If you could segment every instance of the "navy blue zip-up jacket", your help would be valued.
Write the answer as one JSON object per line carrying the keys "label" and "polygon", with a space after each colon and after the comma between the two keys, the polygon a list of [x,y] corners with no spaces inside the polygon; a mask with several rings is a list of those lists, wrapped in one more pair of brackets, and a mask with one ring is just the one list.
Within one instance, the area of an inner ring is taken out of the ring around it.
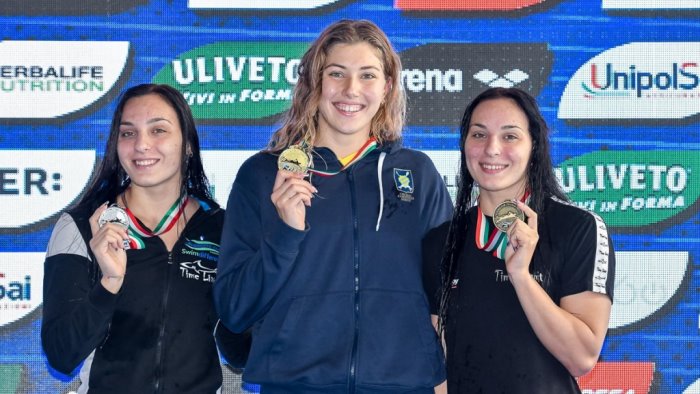
{"label": "navy blue zip-up jacket", "polygon": [[[311,182],[319,191],[306,211],[306,229],[302,231],[291,228],[280,219],[270,198],[277,169],[277,156],[263,151],[248,159],[239,170],[228,201],[223,232],[218,276],[214,288],[215,303],[223,323],[236,333],[253,326],[253,342],[243,380],[261,384],[263,393],[432,393],[433,387],[445,379],[444,357],[435,331],[431,324],[428,304],[421,282],[421,240],[428,231],[451,217],[452,205],[445,183],[425,153],[401,148],[397,145],[384,145],[336,176],[312,176]],[[334,153],[325,148],[316,148],[313,160],[317,169],[336,171],[342,168]]]}

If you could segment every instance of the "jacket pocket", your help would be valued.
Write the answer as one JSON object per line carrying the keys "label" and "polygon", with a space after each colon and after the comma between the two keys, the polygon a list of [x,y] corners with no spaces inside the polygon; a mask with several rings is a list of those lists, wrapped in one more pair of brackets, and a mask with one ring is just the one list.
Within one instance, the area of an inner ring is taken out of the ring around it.
{"label": "jacket pocket", "polygon": [[371,290],[363,293],[361,300],[361,323],[358,359],[358,385],[414,388],[423,387],[432,387],[444,378],[444,357],[431,321],[427,302],[423,294],[415,292],[406,292]]}
{"label": "jacket pocket", "polygon": [[269,348],[269,374],[264,380],[270,382],[295,382],[318,385],[343,383],[347,381],[349,356],[352,350],[353,334],[353,299],[351,293],[331,293],[326,294],[297,297],[292,300],[285,317],[278,329],[266,327],[265,331],[275,337]]}

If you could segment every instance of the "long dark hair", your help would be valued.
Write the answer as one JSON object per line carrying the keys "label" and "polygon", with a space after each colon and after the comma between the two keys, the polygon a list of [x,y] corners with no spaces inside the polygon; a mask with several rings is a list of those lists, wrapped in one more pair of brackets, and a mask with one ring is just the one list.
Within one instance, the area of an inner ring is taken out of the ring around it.
{"label": "long dark hair", "polygon": [[130,181],[125,171],[120,164],[117,149],[120,125],[125,105],[130,99],[151,94],[157,94],[162,98],[173,108],[177,115],[182,133],[181,168],[181,192],[202,199],[212,199],[208,180],[204,172],[200,152],[199,141],[194,119],[189,106],[181,93],[172,87],[164,84],[140,84],[132,87],[124,91],[120,97],[112,119],[110,130],[103,158],[90,185],[76,206],[76,210],[87,209],[91,214],[98,206],[106,201],[112,202],[129,186]]}
{"label": "long dark hair", "polygon": [[[490,88],[480,94],[467,106],[460,125],[460,169],[458,181],[458,189],[453,217],[449,230],[441,263],[441,274],[442,290],[439,314],[441,333],[448,318],[447,314],[450,295],[451,283],[455,276],[459,255],[466,240],[468,219],[468,212],[471,207],[471,197],[475,181],[467,169],[466,160],[465,145],[473,112],[479,104],[485,101],[497,99],[510,99],[523,111],[528,120],[529,133],[532,140],[532,150],[528,165],[527,176],[527,187],[530,192],[529,206],[540,215],[546,199],[552,196],[567,202],[568,198],[562,190],[555,176],[550,154],[550,147],[548,138],[549,130],[546,123],[539,110],[536,100],[526,92],[516,88]],[[533,267],[544,273],[549,273],[549,266]]]}

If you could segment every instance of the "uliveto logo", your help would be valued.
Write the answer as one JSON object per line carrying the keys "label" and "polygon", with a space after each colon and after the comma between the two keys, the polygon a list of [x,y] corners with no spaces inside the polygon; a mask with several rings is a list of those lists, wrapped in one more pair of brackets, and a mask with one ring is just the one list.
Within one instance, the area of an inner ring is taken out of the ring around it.
{"label": "uliveto logo", "polygon": [[0,47],[0,118],[21,119],[29,118],[38,119],[56,118],[86,108],[108,93],[118,81],[124,70],[129,54],[129,42],[124,42],[2,41]]}
{"label": "uliveto logo", "polygon": [[563,189],[576,204],[599,214],[609,227],[624,227],[628,228],[649,226],[671,218],[694,205],[700,195],[700,188],[688,186],[696,183],[692,175],[700,171],[700,156],[694,151],[600,151],[573,158],[562,163],[555,169],[555,173]]}
{"label": "uliveto logo", "polygon": [[404,69],[401,76],[401,82],[408,96],[408,123],[412,125],[440,125],[457,126],[466,105],[478,94],[489,87],[518,87],[537,97],[551,72],[552,56],[546,44],[518,44],[430,44],[409,49],[400,53]]}
{"label": "uliveto logo", "polygon": [[685,42],[683,43],[632,43],[613,48],[596,56],[579,68],[566,86],[559,107],[558,117],[562,119],[680,119],[700,114],[700,42]]}
{"label": "uliveto logo", "polygon": [[336,3],[341,0],[258,0],[254,1],[246,0],[188,0],[188,7],[195,9],[231,9],[235,10],[256,9],[282,10],[289,9],[294,9],[301,10],[317,8],[331,4]]}
{"label": "uliveto logo", "polygon": [[292,90],[298,79],[297,69],[302,55],[308,45],[304,43],[266,42],[221,42],[203,46],[181,54],[153,78],[153,82],[170,84],[178,88],[188,101],[196,118],[214,120],[257,120],[281,113],[288,107],[292,96]]}
{"label": "uliveto logo", "polygon": [[79,196],[89,180],[95,163],[95,152],[91,150],[49,151],[34,151],[6,150],[0,152],[0,203],[5,208],[0,211],[0,228],[18,228],[40,222],[63,210]]}
{"label": "uliveto logo", "polygon": [[0,327],[18,320],[35,310],[43,301],[43,264],[45,253],[2,253],[0,255]]}

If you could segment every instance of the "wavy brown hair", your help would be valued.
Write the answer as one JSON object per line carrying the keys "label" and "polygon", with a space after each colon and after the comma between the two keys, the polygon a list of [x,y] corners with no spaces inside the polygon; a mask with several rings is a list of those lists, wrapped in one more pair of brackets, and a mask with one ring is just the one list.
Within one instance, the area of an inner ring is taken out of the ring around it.
{"label": "wavy brown hair", "polygon": [[267,149],[274,152],[303,141],[312,145],[318,133],[318,110],[322,86],[322,75],[328,53],[335,44],[353,44],[366,42],[376,49],[378,57],[382,63],[384,75],[390,86],[383,103],[373,118],[371,124],[370,133],[380,142],[400,140],[406,112],[406,100],[404,91],[401,87],[401,61],[384,32],[373,22],[366,20],[341,20],[327,26],[302,57],[299,67],[299,78],[294,90],[291,108],[285,113],[281,127],[273,134]]}

